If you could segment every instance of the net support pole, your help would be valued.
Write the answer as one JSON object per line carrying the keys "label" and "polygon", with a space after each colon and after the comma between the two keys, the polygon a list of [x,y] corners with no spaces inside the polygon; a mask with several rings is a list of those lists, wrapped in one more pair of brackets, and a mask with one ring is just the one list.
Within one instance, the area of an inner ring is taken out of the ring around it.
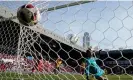
{"label": "net support pole", "polygon": [[[21,39],[22,27],[20,27],[20,32],[18,33],[19,37],[18,41],[17,54],[17,71],[19,74],[20,76],[22,74],[21,69],[21,65],[20,64],[21,60],[20,62],[21,58],[20,59],[21,51],[20,47],[21,43]],[[20,26],[21,26],[21,25],[20,24]]]}

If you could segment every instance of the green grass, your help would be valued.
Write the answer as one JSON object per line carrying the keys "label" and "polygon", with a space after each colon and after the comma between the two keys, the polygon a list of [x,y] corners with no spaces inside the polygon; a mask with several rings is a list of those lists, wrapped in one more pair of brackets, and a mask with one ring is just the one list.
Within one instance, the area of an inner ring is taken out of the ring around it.
{"label": "green grass", "polygon": [[[20,79],[27,80],[85,80],[85,76],[76,74],[60,74],[56,75],[52,74],[21,74],[6,72],[0,72],[0,80],[22,80]],[[133,75],[105,75],[107,76],[109,80],[133,80]]]}

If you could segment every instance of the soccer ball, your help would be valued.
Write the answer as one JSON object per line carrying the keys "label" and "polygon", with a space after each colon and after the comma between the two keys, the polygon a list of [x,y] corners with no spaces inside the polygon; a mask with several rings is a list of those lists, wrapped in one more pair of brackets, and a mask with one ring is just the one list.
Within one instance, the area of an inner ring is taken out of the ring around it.
{"label": "soccer ball", "polygon": [[17,17],[20,23],[26,26],[34,26],[35,25],[39,22],[40,18],[40,14],[39,9],[31,4],[26,4],[22,6],[18,9],[17,13]]}

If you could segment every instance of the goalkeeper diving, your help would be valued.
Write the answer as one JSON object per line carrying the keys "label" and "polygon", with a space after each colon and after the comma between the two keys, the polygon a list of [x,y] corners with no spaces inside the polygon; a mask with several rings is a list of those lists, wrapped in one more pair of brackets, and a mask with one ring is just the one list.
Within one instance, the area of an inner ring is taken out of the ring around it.
{"label": "goalkeeper diving", "polygon": [[[91,74],[95,76],[94,77],[98,80],[109,80],[103,77],[104,73],[104,70],[101,69],[96,62],[97,58],[93,57],[93,53],[95,53],[91,51],[93,50],[89,49],[86,51],[86,67],[85,71],[86,79],[88,80],[92,80],[90,79],[89,78]],[[99,52],[100,54],[101,49]]]}

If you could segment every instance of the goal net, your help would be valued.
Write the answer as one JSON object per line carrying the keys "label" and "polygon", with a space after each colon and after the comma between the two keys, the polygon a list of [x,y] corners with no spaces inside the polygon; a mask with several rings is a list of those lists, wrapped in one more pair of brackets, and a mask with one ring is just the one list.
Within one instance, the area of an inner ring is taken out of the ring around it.
{"label": "goal net", "polygon": [[[86,80],[84,65],[86,58],[86,53],[85,53],[88,48],[91,48],[93,53],[94,53],[94,57],[98,58],[97,62],[98,66],[106,73],[102,75],[110,80],[133,80],[133,54],[132,45],[133,37],[132,39],[133,31],[133,22],[132,24],[133,16],[133,5],[131,1],[126,2],[118,1],[34,1],[30,2],[26,1],[0,1],[0,79],[2,80],[6,79],[7,80]],[[30,3],[36,6],[40,9],[42,18],[40,22],[35,26],[25,26],[19,23],[16,18],[10,19],[12,17],[16,16],[16,12],[19,7],[26,3]],[[90,77],[91,79],[95,80],[95,74],[91,74]]]}

